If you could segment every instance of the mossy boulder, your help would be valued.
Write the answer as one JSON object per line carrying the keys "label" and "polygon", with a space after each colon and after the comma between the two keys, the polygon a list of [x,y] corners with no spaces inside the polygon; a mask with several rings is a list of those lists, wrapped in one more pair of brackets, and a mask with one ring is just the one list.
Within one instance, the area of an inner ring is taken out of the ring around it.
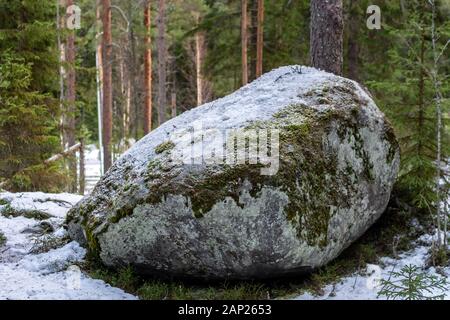
{"label": "mossy boulder", "polygon": [[[294,274],[324,265],[336,257],[375,222],[386,208],[399,165],[399,148],[391,126],[367,92],[356,82],[308,67],[290,66],[277,69],[226,97],[193,109],[167,122],[139,141],[114,164],[97,185],[94,190],[69,212],[67,220],[71,237],[88,247],[90,256],[111,267],[133,266],[141,274],[210,279],[246,279],[275,277]],[[275,162],[260,161],[263,150]],[[246,137],[241,144],[235,138],[237,133]],[[240,150],[249,155],[242,160]]]}

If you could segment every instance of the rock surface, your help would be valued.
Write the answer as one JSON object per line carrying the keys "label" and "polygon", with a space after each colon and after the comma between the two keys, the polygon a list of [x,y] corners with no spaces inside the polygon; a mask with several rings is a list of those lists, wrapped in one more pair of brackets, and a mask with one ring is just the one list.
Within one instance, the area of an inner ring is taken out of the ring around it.
{"label": "rock surface", "polygon": [[[392,128],[371,98],[358,84],[350,80],[311,68],[295,66],[276,69],[230,95],[191,110],[167,122],[139,141],[114,164],[89,195],[70,211],[67,220],[71,237],[87,246],[92,255],[111,267],[131,265],[140,273],[193,278],[216,279],[233,278],[238,279],[274,277],[293,274],[324,265],[336,257],[375,222],[385,210],[399,167],[399,149]],[[249,136],[248,143],[234,145],[234,134]],[[253,151],[246,163],[239,162],[240,150]],[[264,152],[269,143],[270,155]]]}

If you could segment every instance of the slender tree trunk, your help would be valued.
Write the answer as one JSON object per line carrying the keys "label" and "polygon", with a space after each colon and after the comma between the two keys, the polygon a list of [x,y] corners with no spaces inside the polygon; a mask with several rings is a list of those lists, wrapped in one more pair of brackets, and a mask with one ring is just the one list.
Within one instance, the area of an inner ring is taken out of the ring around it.
{"label": "slender tree trunk", "polygon": [[150,0],[147,0],[144,10],[144,23],[146,32],[145,39],[145,55],[144,59],[145,77],[145,99],[144,122],[144,134],[149,133],[152,129],[152,63],[151,40],[151,9]]}
{"label": "slender tree trunk", "polygon": [[56,15],[57,37],[57,43],[59,54],[59,91],[60,109],[62,113],[60,120],[60,133],[62,148],[65,149],[66,145],[66,139],[64,129],[65,124],[64,107],[64,98],[65,84],[64,86],[65,71],[63,65],[65,58],[64,46],[61,40],[61,26],[63,25],[64,19],[60,13],[60,0],[56,0]]}
{"label": "slender tree trunk", "polygon": [[[197,106],[201,105],[203,102],[203,93],[202,60],[202,41],[200,32],[196,32],[195,35],[195,57],[196,73],[196,77],[197,99]],[[196,22],[198,26],[199,23],[199,14],[195,13],[196,17]]]}
{"label": "slender tree trunk", "polygon": [[422,139],[424,130],[425,120],[425,103],[424,99],[425,91],[424,93],[425,85],[425,71],[424,67],[425,49],[425,34],[422,29],[421,39],[420,60],[421,66],[420,64],[419,85],[419,100],[418,127],[419,125],[418,131],[419,139],[417,147],[417,152],[419,156],[422,156],[423,150],[423,146]]}
{"label": "slender tree trunk", "polygon": [[358,5],[355,0],[351,0],[350,3],[349,26],[348,31],[349,31],[348,44],[348,51],[347,55],[348,59],[348,77],[356,81],[359,81],[358,58],[359,60],[359,24],[358,22],[360,17],[358,9]]}
{"label": "slender tree trunk", "polygon": [[[128,133],[128,137],[131,135],[130,125],[131,105],[131,79],[130,74],[131,73],[127,72],[127,77],[126,81],[127,81],[125,97],[125,124],[126,132]],[[128,143],[128,138],[127,140]]]}
{"label": "slender tree trunk", "polygon": [[342,75],[343,61],[343,9],[342,0],[311,0],[310,50],[311,62],[312,66],[337,75]]}
{"label": "slender tree trunk", "polygon": [[248,48],[248,15],[247,10],[248,4],[248,0],[242,0],[241,3],[241,44],[242,66],[242,85],[246,85],[248,82],[248,56],[247,52]]}
{"label": "slender tree trunk", "polygon": [[166,33],[165,18],[165,0],[159,0],[159,9],[157,21],[158,33],[158,98],[159,102],[158,111],[158,120],[160,125],[166,121],[166,79],[167,75],[166,70],[167,61],[166,38],[165,31]]}
{"label": "slender tree trunk", "polygon": [[171,102],[172,118],[173,118],[177,116],[176,98],[176,92],[173,92],[171,96]]}
{"label": "slender tree trunk", "polygon": [[97,71],[96,74],[97,96],[97,108],[98,130],[99,150],[100,164],[101,166],[100,171],[102,176],[104,172],[104,168],[103,145],[103,132],[102,117],[103,95],[102,87],[103,81],[103,74],[102,53],[101,28],[101,11],[100,0],[96,0],[96,63],[96,67]]}
{"label": "slender tree trunk", "polygon": [[103,25],[102,48],[103,72],[103,106],[102,110],[103,134],[104,172],[106,172],[111,166],[112,162],[111,148],[112,132],[112,58],[112,45],[111,22],[111,0],[102,0],[102,17]]}
{"label": "slender tree trunk", "polygon": [[79,151],[79,193],[80,195],[84,195],[85,189],[85,149],[84,140],[82,139],[81,138],[80,143],[81,145]]}
{"label": "slender tree trunk", "polygon": [[[130,23],[128,29],[128,44],[129,48],[128,53],[129,53],[127,62],[128,66],[129,78],[130,83],[129,90],[129,94],[130,116],[132,113],[132,119],[131,123],[133,135],[136,141],[139,139],[139,129],[142,117],[142,111],[139,103],[138,102],[137,95],[139,91],[138,88],[138,81],[137,83],[138,74],[137,67],[138,63],[136,46],[136,42],[133,23]],[[128,17],[128,21],[133,21],[133,8],[132,1],[128,1],[128,6],[127,11]]]}
{"label": "slender tree trunk", "polygon": [[128,110],[128,100],[129,82],[128,78],[129,78],[126,65],[126,58],[127,54],[123,48],[126,48],[127,44],[127,40],[126,38],[121,41],[123,41],[120,52],[120,68],[121,90],[121,94],[125,102],[125,103],[121,109],[122,113],[122,128],[123,132],[122,133],[124,144],[125,146],[129,136],[128,125],[128,119],[129,115]]}
{"label": "slender tree trunk", "polygon": [[[443,230],[443,223],[446,219],[442,219],[441,210],[441,203],[442,199],[440,182],[442,169],[441,167],[442,153],[442,139],[441,135],[443,127],[442,124],[442,96],[439,79],[438,78],[439,74],[438,65],[440,57],[437,47],[438,35],[437,35],[435,23],[436,19],[436,4],[434,0],[429,0],[432,9],[431,34],[432,39],[433,63],[432,78],[435,94],[436,113],[437,121],[437,128],[436,143],[437,147],[436,162],[436,214],[438,234],[438,244],[439,248],[443,247],[446,248],[447,242],[447,235],[443,232],[446,231],[446,226]],[[449,44],[450,40],[446,45],[447,46]]]}
{"label": "slender tree trunk", "polygon": [[251,20],[250,36],[249,37],[250,42],[249,44],[250,58],[249,77],[249,81],[256,79],[256,56],[257,36],[258,14],[258,0],[250,0],[251,2],[250,14]]}
{"label": "slender tree trunk", "polygon": [[263,72],[263,49],[264,41],[263,37],[264,23],[264,0],[258,0],[257,26],[257,41],[256,64],[256,70],[255,74],[257,78],[261,76]]}
{"label": "slender tree trunk", "polygon": [[[67,145],[70,147],[76,144],[76,126],[75,122],[76,108],[76,82],[75,59],[76,52],[75,43],[75,30],[69,30],[66,42],[66,59],[67,65],[66,86],[67,90],[66,97],[66,105],[65,116],[66,122],[64,127]],[[77,163],[75,155],[68,157],[69,171],[71,178],[69,191],[73,193],[77,192]],[[67,7],[73,5],[73,0],[67,0],[66,3]]]}

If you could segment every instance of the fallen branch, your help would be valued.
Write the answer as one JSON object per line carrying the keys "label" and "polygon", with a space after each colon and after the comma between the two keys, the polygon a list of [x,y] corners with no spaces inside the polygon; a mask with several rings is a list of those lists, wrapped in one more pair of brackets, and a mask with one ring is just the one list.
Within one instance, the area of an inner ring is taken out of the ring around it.
{"label": "fallen branch", "polygon": [[80,149],[82,145],[81,143],[78,143],[72,146],[60,153],[56,154],[44,161],[45,164],[50,164],[48,163],[54,162],[75,152]]}
{"label": "fallen branch", "polygon": [[[59,153],[52,156],[43,162],[46,164],[46,165],[68,156],[72,154],[82,148],[82,143],[78,143]],[[9,179],[7,179],[0,182],[0,189],[1,189],[8,183]],[[21,170],[18,172],[22,172],[29,168],[26,168]]]}

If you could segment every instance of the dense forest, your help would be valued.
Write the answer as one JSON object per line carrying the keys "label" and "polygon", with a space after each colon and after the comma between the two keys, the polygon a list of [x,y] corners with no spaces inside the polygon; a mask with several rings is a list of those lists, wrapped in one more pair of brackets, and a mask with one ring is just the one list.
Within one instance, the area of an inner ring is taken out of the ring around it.
{"label": "dense forest", "polygon": [[414,214],[431,216],[439,231],[447,232],[448,206],[440,206],[450,195],[450,174],[448,161],[450,154],[450,2],[446,0],[358,0],[330,1],[342,4],[328,10],[337,10],[324,15],[327,5],[320,1],[292,0],[0,0],[0,188],[12,192],[67,192],[84,194],[84,147],[93,144],[98,149],[103,173],[126,151],[138,141],[170,119],[196,107],[228,95],[274,69],[289,65],[311,66],[357,81],[366,89],[392,125],[400,145],[401,155],[400,171],[390,198],[397,206]]}
{"label": "dense forest", "polygon": [[[257,0],[241,1],[112,1],[108,19],[110,31],[108,53],[102,53],[104,14],[101,1],[77,1],[75,8],[74,1],[40,1],[1,1],[2,129],[2,176],[7,179],[11,190],[64,190],[66,183],[59,184],[69,168],[58,162],[44,168],[41,163],[51,155],[73,145],[82,137],[93,144],[99,141],[98,105],[103,89],[99,77],[111,78],[110,92],[105,99],[111,99],[111,115],[103,114],[111,120],[110,154],[114,158],[149,131],[168,119],[189,109],[230,93],[267,71],[283,65],[309,65],[310,23],[309,1],[293,0],[266,1],[263,9]],[[369,88],[380,106],[394,124],[403,144],[403,173],[399,183],[413,195],[420,195],[430,203],[435,176],[434,163],[436,156],[436,111],[434,82],[439,81],[442,107],[442,160],[448,152],[448,138],[444,129],[448,118],[449,66],[448,56],[444,48],[450,32],[449,20],[450,4],[446,1],[437,2],[435,15],[427,1],[380,1],[382,28],[370,30],[365,22],[371,17],[365,12],[370,3],[366,1],[344,1],[343,60],[343,75],[360,82]],[[431,26],[434,20],[436,44],[434,43]],[[24,137],[12,129],[24,131]],[[435,65],[435,53],[440,57]],[[65,27],[73,22],[73,28]],[[55,174],[59,179],[49,178]]]}

